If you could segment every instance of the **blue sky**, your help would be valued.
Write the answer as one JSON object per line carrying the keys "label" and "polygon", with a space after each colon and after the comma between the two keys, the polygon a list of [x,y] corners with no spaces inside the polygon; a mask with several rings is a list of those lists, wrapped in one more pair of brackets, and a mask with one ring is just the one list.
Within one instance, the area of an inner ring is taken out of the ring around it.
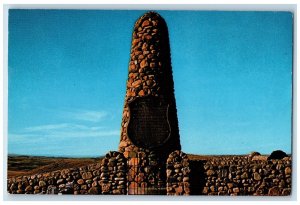
{"label": "blue sky", "polygon": [[[147,11],[62,10],[10,10],[9,15],[8,102],[8,153],[55,156],[100,156],[111,150],[117,150],[119,141],[122,114],[124,102],[132,32],[134,22]],[[292,14],[287,12],[229,12],[195,11],[158,11],[166,21],[169,29],[173,73],[182,149],[185,153],[204,154],[246,154],[252,151],[268,154],[277,148],[291,154],[291,115],[292,81]]]}

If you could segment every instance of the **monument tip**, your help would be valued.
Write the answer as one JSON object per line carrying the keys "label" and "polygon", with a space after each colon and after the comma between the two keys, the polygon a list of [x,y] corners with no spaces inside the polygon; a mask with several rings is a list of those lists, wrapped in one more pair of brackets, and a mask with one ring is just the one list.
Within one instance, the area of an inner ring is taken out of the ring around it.
{"label": "monument tip", "polygon": [[147,12],[138,19],[135,24],[136,27],[140,25],[141,23],[145,21],[154,20],[158,22],[164,22],[164,20],[157,12],[153,11],[149,11]]}

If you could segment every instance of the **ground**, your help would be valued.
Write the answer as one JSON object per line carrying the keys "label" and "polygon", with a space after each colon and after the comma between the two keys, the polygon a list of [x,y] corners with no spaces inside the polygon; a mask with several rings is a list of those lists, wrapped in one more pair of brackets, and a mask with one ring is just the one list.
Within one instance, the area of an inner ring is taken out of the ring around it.
{"label": "ground", "polygon": [[87,165],[99,162],[102,160],[102,157],[94,158],[74,158],[52,157],[32,156],[10,155],[9,154],[7,163],[8,165],[7,169],[8,171],[8,178],[16,176],[25,175],[30,175],[38,173],[48,172],[62,169],[67,168],[86,166]]}

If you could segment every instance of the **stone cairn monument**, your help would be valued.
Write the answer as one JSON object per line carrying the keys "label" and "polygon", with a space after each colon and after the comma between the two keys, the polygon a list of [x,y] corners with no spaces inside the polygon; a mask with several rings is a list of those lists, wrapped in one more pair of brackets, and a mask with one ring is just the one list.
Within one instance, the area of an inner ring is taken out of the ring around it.
{"label": "stone cairn monument", "polygon": [[7,191],[12,194],[111,194],[116,195],[139,194],[190,195],[286,195],[291,194],[291,186],[292,162],[290,157],[279,151],[275,151],[267,158],[257,153],[249,157],[218,157],[207,160],[189,160],[188,156],[181,151],[176,107],[174,93],[167,24],[162,17],[154,12],[148,12],[136,21],[133,33],[126,93],[121,130],[121,137],[118,151],[109,151],[100,163],[83,167],[58,170],[51,172],[10,178],[7,182]]}
{"label": "stone cairn monument", "polygon": [[[112,193],[110,188],[114,186],[120,189],[112,194],[177,194],[179,195],[188,194],[188,185],[184,186],[183,178],[187,183],[188,167],[184,168],[185,172],[181,172],[183,158],[185,155],[180,151],[181,147],[179,137],[178,123],[171,64],[168,31],[166,23],[160,15],[154,12],[148,12],[137,20],[134,27],[131,50],[124,108],[121,127],[121,137],[119,147],[119,152],[115,152],[108,154],[102,164],[105,167],[106,173],[103,178],[102,189],[105,189],[107,193]],[[124,163],[126,166],[126,190],[124,190],[124,167]],[[109,177],[114,178],[116,176],[117,179],[113,184]],[[181,165],[176,165],[176,162],[181,163]],[[188,166],[188,161],[183,165]],[[119,160],[113,156],[118,156]]]}
{"label": "stone cairn monument", "polygon": [[170,56],[170,49],[168,35],[168,30],[164,19],[156,13],[152,12],[148,12],[139,19],[135,24],[132,40],[132,44],[130,58],[129,71],[122,122],[121,139],[119,146],[119,151],[124,152],[125,158],[132,151],[147,151],[151,150],[157,152],[161,155],[168,154],[173,151],[181,148],[179,138],[178,124],[176,107],[174,93],[174,89]]}

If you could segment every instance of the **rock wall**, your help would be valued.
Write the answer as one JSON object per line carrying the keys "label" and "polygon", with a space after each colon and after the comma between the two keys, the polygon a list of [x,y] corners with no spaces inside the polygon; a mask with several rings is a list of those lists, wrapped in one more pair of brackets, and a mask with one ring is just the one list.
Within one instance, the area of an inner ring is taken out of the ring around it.
{"label": "rock wall", "polygon": [[[292,160],[291,157],[286,157],[280,160],[267,160],[266,157],[251,157],[247,156],[233,157],[216,157],[206,160],[191,160],[187,161],[186,155],[182,154],[178,151],[171,154],[166,165],[167,176],[173,176],[171,184],[167,184],[167,194],[172,195],[188,194],[193,195],[259,195],[267,196],[271,195],[290,195],[291,191]],[[123,174],[117,175],[118,173],[122,173],[125,168],[124,160],[121,155],[117,160],[119,153],[107,155],[106,159],[99,163],[88,166],[77,168],[72,168],[28,176],[23,176],[7,179],[7,192],[13,194],[114,194],[126,194],[126,190],[120,185],[126,184],[126,178]],[[137,163],[133,155],[132,162],[127,162],[129,169],[132,167],[137,170],[143,165],[144,170],[137,171],[135,177],[139,176],[139,173],[145,173],[151,169],[151,164],[156,167],[157,160],[150,160],[145,158]],[[147,182],[145,183],[138,183],[149,186],[152,181],[158,178],[155,174],[148,178],[136,179],[140,182]],[[112,169],[114,176],[108,176],[104,174],[107,169]],[[114,184],[107,186],[102,186],[106,178]],[[184,182],[189,182],[189,191],[183,186]],[[188,177],[188,176],[183,170],[190,171],[189,175],[189,180],[183,177]],[[109,192],[104,191],[108,187]],[[182,173],[182,175],[178,174],[174,173]],[[179,171],[174,171],[179,168]],[[167,183],[170,183],[167,178]],[[145,192],[149,194],[152,192]]]}
{"label": "rock wall", "polygon": [[167,191],[167,195],[190,195],[190,170],[188,156],[184,153],[178,150],[176,150],[170,154],[167,160],[167,165],[166,163],[167,168],[166,172],[167,176],[167,185],[166,189]]}
{"label": "rock wall", "polygon": [[101,173],[100,168],[102,164],[98,163],[78,168],[74,168],[66,169],[45,173],[37,174],[29,176],[23,176],[7,179],[7,189],[8,193],[15,194],[101,194],[100,177]]}
{"label": "rock wall", "polygon": [[127,193],[127,161],[122,153],[116,152],[109,152],[102,161],[101,166],[100,184],[101,186],[102,194],[123,194],[123,195]]}
{"label": "rock wall", "polygon": [[[281,160],[255,160],[255,158],[247,157],[220,157],[202,163],[204,172],[203,174],[204,182],[203,187],[198,194],[211,195],[289,195],[291,192],[291,157],[287,157]],[[200,181],[197,185],[201,185]]]}

